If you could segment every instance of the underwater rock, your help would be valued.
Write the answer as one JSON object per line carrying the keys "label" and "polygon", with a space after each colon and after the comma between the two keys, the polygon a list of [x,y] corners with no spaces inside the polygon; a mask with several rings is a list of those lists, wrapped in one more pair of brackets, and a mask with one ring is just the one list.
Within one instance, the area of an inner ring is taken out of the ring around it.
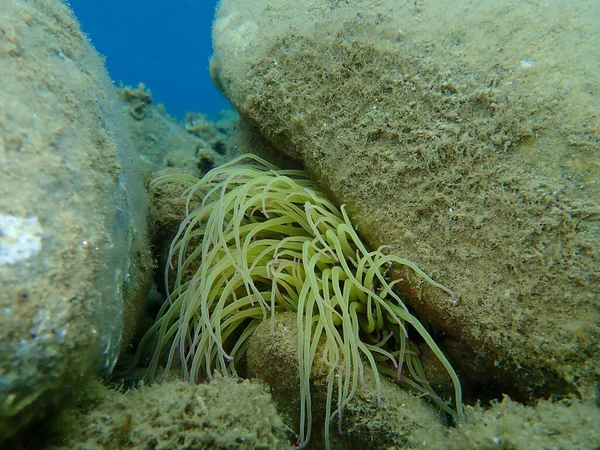
{"label": "underwater rock", "polygon": [[211,382],[197,385],[179,380],[165,379],[159,383],[122,392],[96,382],[81,394],[76,408],[64,411],[41,426],[36,434],[19,437],[9,442],[14,450],[29,449],[52,450],[153,449],[193,449],[282,450],[291,448],[286,431],[264,386],[256,382],[244,381],[230,377],[217,376]]}
{"label": "underwater rock", "polygon": [[[417,395],[403,389],[386,377],[381,377],[381,398],[378,397],[374,375],[370,367],[365,366],[365,383],[344,410],[341,424],[336,416],[332,421],[330,435],[332,449],[358,448],[363,449],[389,448],[393,445],[403,449],[413,434],[422,429],[442,434],[441,416],[432,407],[425,404]],[[300,426],[300,413],[298,408],[300,383],[297,355],[297,314],[286,312],[275,315],[274,321],[268,320],[262,322],[249,340],[247,355],[248,375],[259,379],[270,386],[272,395],[280,413],[290,429],[298,430]],[[327,375],[330,369],[321,360],[313,367],[311,375],[312,435],[308,448],[324,448],[324,428],[327,400]]]}
{"label": "underwater rock", "polygon": [[30,422],[41,417],[88,380],[91,374],[110,374],[121,348],[131,339],[147,288],[150,271],[150,254],[146,236],[147,200],[138,171],[136,158],[124,129],[120,106],[102,62],[67,6],[61,1],[44,0],[3,2],[0,24],[0,229],[0,434],[0,442]]}
{"label": "underwater rock", "polygon": [[157,172],[167,167],[201,175],[232,158],[233,149],[230,140],[231,131],[238,116],[232,111],[223,111],[215,121],[208,120],[205,115],[197,113],[188,113],[182,123],[168,115],[163,104],[154,105],[151,92],[142,83],[136,88],[127,86],[118,89],[117,91],[123,103],[124,114],[129,135],[143,166]]}
{"label": "underwater rock", "polygon": [[440,433],[439,429],[420,429],[410,437],[410,448],[425,448],[435,450],[521,449],[549,450],[563,449],[597,450],[600,439],[600,409],[591,401],[584,402],[573,398],[565,398],[559,401],[541,400],[532,406],[525,406],[505,396],[501,401],[493,401],[490,408],[484,408],[480,405],[466,407],[466,421],[454,428],[449,428]]}
{"label": "underwater rock", "polygon": [[600,369],[599,242],[600,236],[600,131],[600,45],[598,1],[571,5],[567,16],[558,4],[486,1],[462,6],[446,0],[397,4],[395,0],[370,2],[257,0],[240,5],[236,0],[222,0],[213,29],[214,56],[211,62],[212,77],[242,116],[275,149],[302,163],[336,202],[346,204],[360,235],[374,248],[387,243],[397,255],[411,259],[436,280],[458,293],[458,303],[420,283],[413,273],[397,273],[406,281],[398,284],[412,309],[438,331],[438,342],[459,373],[468,397],[498,398],[502,391],[523,402],[551,395],[577,392],[582,398],[593,398]]}

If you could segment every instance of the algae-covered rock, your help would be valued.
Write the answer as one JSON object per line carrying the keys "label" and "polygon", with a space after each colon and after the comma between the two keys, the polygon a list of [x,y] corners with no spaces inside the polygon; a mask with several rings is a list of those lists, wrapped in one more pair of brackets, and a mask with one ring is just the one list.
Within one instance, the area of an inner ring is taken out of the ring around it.
{"label": "algae-covered rock", "polygon": [[93,450],[107,449],[206,449],[271,450],[291,448],[282,423],[268,394],[261,384],[217,376],[211,383],[196,385],[181,381],[165,381],[161,383],[122,393],[104,388],[100,396],[91,399],[93,406],[83,405],[54,423],[54,436],[41,447],[46,450],[77,449]]}
{"label": "algae-covered rock", "polygon": [[[325,433],[329,433],[330,449],[345,449],[350,448],[371,449],[388,448],[393,445],[404,449],[413,434],[420,430],[426,430],[430,433],[443,434],[440,414],[416,395],[403,389],[385,376],[381,376],[381,396],[377,392],[375,377],[370,367],[365,367],[364,383],[344,410],[341,422],[338,416],[332,419],[330,431],[324,429],[327,401],[327,376],[330,369],[322,360],[314,365],[311,374],[312,434],[308,448],[316,449],[325,448]],[[249,340],[247,359],[249,376],[258,378],[270,386],[273,398],[289,429],[298,430],[300,421],[298,402],[300,386],[297,353],[298,332],[295,313],[275,314],[274,321],[264,321]]]}
{"label": "algae-covered rock", "polygon": [[122,346],[131,338],[147,285],[149,252],[145,234],[146,198],[136,166],[137,161],[122,126],[123,118],[101,58],[93,49],[67,6],[61,0],[3,1],[0,7],[0,211],[0,413],[0,442],[27,423],[42,416],[95,373],[110,373]]}
{"label": "algae-covered rock", "polygon": [[467,397],[496,397],[504,391],[520,401],[573,391],[586,398],[594,397],[600,370],[599,243],[600,235],[600,77],[600,4],[591,1],[571,4],[566,15],[559,3],[485,1],[463,5],[445,0],[427,2],[296,0],[240,2],[221,0],[213,30],[215,54],[210,67],[216,82],[240,113],[277,150],[303,163],[337,202],[346,203],[361,236],[373,246],[391,245],[393,252],[415,262],[428,274],[457,293],[458,303],[420,283],[412,272],[399,274],[406,280],[398,285],[408,297],[410,306],[439,331],[438,341],[464,381]]}
{"label": "algae-covered rock", "polygon": [[157,172],[166,167],[193,173],[203,174],[212,168],[229,160],[233,151],[229,138],[233,124],[238,116],[232,111],[222,111],[216,121],[209,121],[205,115],[198,113],[188,113],[182,122],[168,115],[163,104],[154,105],[151,92],[141,83],[137,88],[123,87],[118,90],[125,112],[125,123],[134,146],[143,166]]}
{"label": "algae-covered rock", "polygon": [[466,407],[466,422],[442,432],[438,429],[428,430],[419,430],[412,435],[410,441],[410,448],[426,448],[434,450],[465,450],[498,449],[549,450],[561,449],[596,450],[600,441],[600,409],[592,402],[585,402],[572,398],[566,398],[559,401],[542,400],[533,406],[525,406],[505,396],[501,401],[494,401],[488,409],[479,405]]}

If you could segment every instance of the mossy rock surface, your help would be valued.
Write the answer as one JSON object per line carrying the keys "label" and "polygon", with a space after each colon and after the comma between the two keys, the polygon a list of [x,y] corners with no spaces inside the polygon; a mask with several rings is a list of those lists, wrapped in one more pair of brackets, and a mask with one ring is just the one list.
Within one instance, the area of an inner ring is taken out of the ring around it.
{"label": "mossy rock surface", "polygon": [[[407,448],[409,441],[417,439],[427,432],[443,435],[442,417],[434,404],[403,388],[389,377],[381,376],[381,391],[378,395],[375,375],[369,366],[365,367],[364,383],[343,411],[341,423],[337,416],[332,420],[330,430],[324,428],[327,402],[327,376],[330,369],[322,360],[314,364],[311,372],[312,434],[307,449],[325,449],[325,433],[329,433],[331,450],[354,448],[366,449]],[[298,398],[300,386],[298,362],[296,357],[298,332],[295,313],[285,312],[275,316],[273,322],[264,321],[250,339],[247,357],[249,376],[259,379],[270,386],[273,399],[288,429],[299,430],[300,415]]]}
{"label": "mossy rock surface", "polygon": [[122,449],[196,449],[279,450],[290,449],[291,436],[284,427],[269,395],[264,386],[256,382],[228,377],[217,376],[212,381],[198,385],[166,377],[161,382],[143,386],[123,392],[96,382],[90,384],[90,388],[80,393],[75,406],[71,409],[65,408],[56,414],[48,421],[38,427],[37,432],[19,436],[10,442],[10,448],[17,450],[31,449],[50,450],[76,449],[81,450]]}
{"label": "mossy rock surface", "polygon": [[406,281],[401,285],[414,311],[440,331],[438,341],[457,369],[469,396],[484,398],[506,392],[520,401],[572,392],[591,398],[600,373],[598,280],[600,224],[600,162],[600,64],[599,5],[593,2],[571,6],[567,15],[556,5],[516,1],[498,3],[489,1],[461,6],[444,0],[400,4],[396,1],[348,2],[313,0],[303,2],[254,0],[241,9],[234,0],[221,1],[213,31],[215,54],[210,68],[217,83],[242,115],[248,129],[253,126],[272,148],[302,163],[337,203],[346,203],[360,234],[373,247],[389,243],[396,254],[414,261],[427,273],[459,294],[458,306],[437,290],[420,285],[414,273],[399,273]]}
{"label": "mossy rock surface", "polygon": [[49,413],[84,385],[92,375],[110,373],[122,348],[131,342],[146,298],[151,271],[150,250],[146,234],[147,200],[138,170],[137,158],[128,139],[112,83],[104,67],[103,60],[93,48],[67,5],[61,0],[1,1],[0,35],[0,245],[0,442]]}

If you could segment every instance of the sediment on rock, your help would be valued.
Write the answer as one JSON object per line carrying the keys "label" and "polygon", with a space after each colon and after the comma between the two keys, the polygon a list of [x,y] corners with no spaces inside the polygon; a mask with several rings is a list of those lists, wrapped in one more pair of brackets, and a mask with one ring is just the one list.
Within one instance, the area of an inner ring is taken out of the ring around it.
{"label": "sediment on rock", "polygon": [[[554,5],[538,6],[524,2],[485,2],[475,7],[451,7],[446,0],[398,6],[397,2],[348,3],[319,1],[273,3],[257,0],[239,9],[236,1],[222,0],[213,31],[215,54],[211,64],[213,76],[247,123],[275,149],[302,163],[336,202],[346,204],[361,236],[375,248],[383,244],[392,245],[392,252],[416,262],[426,272],[458,294],[457,304],[420,283],[410,271],[396,274],[406,280],[399,285],[417,314],[438,330],[438,342],[458,370],[468,397],[493,398],[504,392],[521,401],[573,392],[587,398],[595,397],[595,384],[600,372],[598,248],[595,243],[600,237],[599,177],[600,119],[598,92],[585,86],[597,86],[600,60],[596,4],[574,6],[567,17]],[[489,17],[503,17],[490,23]]]}

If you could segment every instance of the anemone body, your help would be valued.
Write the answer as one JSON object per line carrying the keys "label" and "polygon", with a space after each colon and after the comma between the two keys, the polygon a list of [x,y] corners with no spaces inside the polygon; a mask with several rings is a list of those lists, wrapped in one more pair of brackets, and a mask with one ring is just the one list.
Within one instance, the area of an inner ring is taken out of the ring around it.
{"label": "anemone body", "polygon": [[[424,280],[454,296],[451,291],[431,279],[412,262],[388,253],[384,246],[371,252],[364,246],[343,207],[338,208],[323,195],[304,171],[282,170],[254,155],[248,154],[209,172],[201,179],[178,175],[166,175],[153,183],[176,182],[184,186],[183,196],[187,198],[186,215],[170,248],[169,263],[165,274],[169,295],[159,313],[157,321],[144,338],[140,348],[152,337],[156,336],[156,347],[148,374],[153,377],[163,354],[168,350],[166,371],[175,363],[180,364],[183,378],[195,382],[215,372],[235,374],[235,362],[245,354],[248,340],[260,322],[273,318],[276,312],[293,311],[297,316],[300,393],[300,422],[299,439],[302,446],[309,442],[311,431],[310,373],[317,357],[328,367],[325,429],[329,430],[331,420],[342,415],[344,408],[355,395],[363,381],[365,364],[370,365],[375,375],[379,393],[379,368],[393,366],[399,379],[420,393],[428,395],[442,408],[454,416],[462,418],[461,387],[456,373],[421,323],[410,313],[385,276],[392,264],[405,265],[417,272]],[[454,410],[440,399],[428,383],[417,355],[408,340],[406,324],[411,324],[447,369],[455,388]],[[170,283],[169,278],[176,267],[175,279]]]}

